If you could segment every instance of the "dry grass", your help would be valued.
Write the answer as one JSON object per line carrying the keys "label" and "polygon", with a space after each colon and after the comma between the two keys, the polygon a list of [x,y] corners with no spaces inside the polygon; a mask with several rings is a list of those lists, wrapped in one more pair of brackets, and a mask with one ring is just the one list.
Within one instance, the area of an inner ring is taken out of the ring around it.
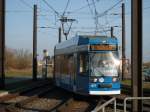
{"label": "dry grass", "polygon": [[12,69],[6,70],[6,77],[10,77],[23,76],[31,76],[32,74],[32,69],[30,68],[26,69]]}
{"label": "dry grass", "polygon": [[[6,72],[6,77],[19,77],[32,76],[32,68],[20,69],[16,69],[10,68],[12,69],[7,69]],[[38,75],[42,75],[42,67],[40,67],[42,66],[38,67]],[[48,74],[53,74],[53,69],[50,67],[48,67]]]}

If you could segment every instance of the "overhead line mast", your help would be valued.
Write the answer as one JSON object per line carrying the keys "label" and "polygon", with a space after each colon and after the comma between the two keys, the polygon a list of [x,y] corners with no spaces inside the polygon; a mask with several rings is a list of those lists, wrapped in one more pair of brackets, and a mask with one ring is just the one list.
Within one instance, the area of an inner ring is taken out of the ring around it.
{"label": "overhead line mast", "polygon": [[5,64],[4,66],[5,60],[5,0],[0,0],[0,88],[5,88]]}
{"label": "overhead line mast", "polygon": [[37,79],[37,5],[34,5],[33,19],[33,80],[36,81]]}
{"label": "overhead line mast", "polygon": [[126,4],[122,3],[122,81],[124,79],[125,75],[126,64],[126,60],[125,47],[126,47],[125,44],[126,46],[125,41],[125,5]]}

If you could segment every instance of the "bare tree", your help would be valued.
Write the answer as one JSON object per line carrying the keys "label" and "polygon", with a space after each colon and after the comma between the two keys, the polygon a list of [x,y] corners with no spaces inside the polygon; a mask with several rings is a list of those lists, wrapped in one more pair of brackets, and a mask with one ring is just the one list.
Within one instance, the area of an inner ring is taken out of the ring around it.
{"label": "bare tree", "polygon": [[28,50],[20,49],[15,50],[13,49],[7,48],[6,51],[6,64],[5,62],[6,68],[10,69],[8,68],[19,69],[23,69],[30,68],[32,64],[32,55]]}

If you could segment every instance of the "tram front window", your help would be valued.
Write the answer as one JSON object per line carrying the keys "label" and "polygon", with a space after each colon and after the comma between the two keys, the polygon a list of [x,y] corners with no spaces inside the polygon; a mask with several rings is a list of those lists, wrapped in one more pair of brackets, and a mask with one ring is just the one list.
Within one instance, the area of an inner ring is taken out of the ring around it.
{"label": "tram front window", "polygon": [[106,52],[95,53],[91,53],[90,56],[91,60],[90,58],[91,62],[91,67],[92,73],[91,71],[91,76],[118,76],[118,72],[120,63],[117,53],[118,52],[106,51],[108,52],[104,51]]}

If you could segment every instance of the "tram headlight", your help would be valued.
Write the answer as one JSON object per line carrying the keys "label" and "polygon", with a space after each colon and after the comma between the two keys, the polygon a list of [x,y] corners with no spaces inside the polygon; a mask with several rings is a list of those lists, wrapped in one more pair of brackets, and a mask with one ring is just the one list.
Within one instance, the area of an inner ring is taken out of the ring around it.
{"label": "tram headlight", "polygon": [[117,82],[118,79],[115,77],[111,80],[114,82]]}
{"label": "tram headlight", "polygon": [[97,82],[97,78],[95,78],[94,77],[93,82]]}
{"label": "tram headlight", "polygon": [[96,88],[98,86],[95,84],[91,84],[90,87],[92,88]]}
{"label": "tram headlight", "polygon": [[113,58],[114,62],[115,65],[118,66],[120,65],[120,60]]}
{"label": "tram headlight", "polygon": [[91,83],[95,83],[99,81],[98,80],[95,76],[94,78],[91,78],[90,81]]}
{"label": "tram headlight", "polygon": [[100,83],[104,82],[104,78],[99,78],[99,82],[102,82]]}

